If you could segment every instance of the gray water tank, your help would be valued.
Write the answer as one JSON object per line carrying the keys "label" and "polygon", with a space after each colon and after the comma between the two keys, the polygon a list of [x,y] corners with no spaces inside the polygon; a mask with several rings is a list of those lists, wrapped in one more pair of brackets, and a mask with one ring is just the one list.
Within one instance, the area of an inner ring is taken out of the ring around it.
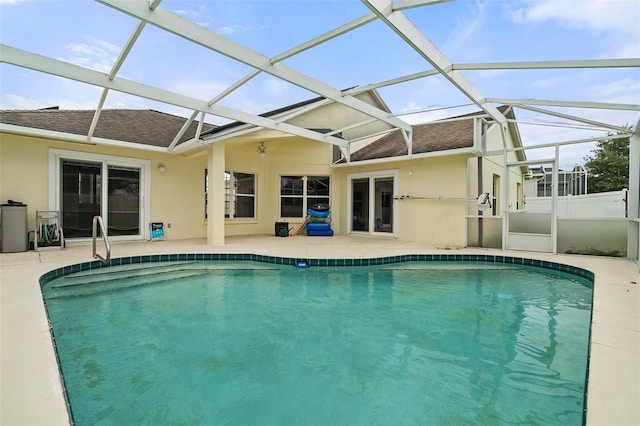
{"label": "gray water tank", "polygon": [[0,252],[4,253],[23,252],[28,250],[27,212],[27,204],[2,204],[0,214]]}

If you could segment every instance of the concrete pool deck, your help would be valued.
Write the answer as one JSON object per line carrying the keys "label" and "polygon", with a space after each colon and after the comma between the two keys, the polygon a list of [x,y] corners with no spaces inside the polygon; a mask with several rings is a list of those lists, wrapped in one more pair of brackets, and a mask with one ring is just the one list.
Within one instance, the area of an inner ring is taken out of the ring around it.
{"label": "concrete pool deck", "polygon": [[[172,241],[112,242],[112,257],[176,253],[252,253],[272,256],[312,258],[369,258],[408,254],[489,254],[538,259],[580,267],[594,272],[595,280],[587,403],[587,425],[640,425],[640,272],[637,264],[627,259],[573,255],[554,255],[541,253],[473,248],[445,249],[393,239],[347,236],[336,236],[329,238],[300,236],[288,238],[268,236],[247,236],[243,237],[227,237],[225,246],[208,246],[203,239]],[[0,425],[68,425],[69,419],[38,280],[44,273],[62,266],[91,261],[91,244],[75,243],[62,250],[0,254]]]}

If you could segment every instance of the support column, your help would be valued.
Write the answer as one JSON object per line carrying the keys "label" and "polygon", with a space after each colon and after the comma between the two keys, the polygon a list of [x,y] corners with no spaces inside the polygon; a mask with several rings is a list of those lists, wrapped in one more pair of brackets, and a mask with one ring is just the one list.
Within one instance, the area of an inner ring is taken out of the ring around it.
{"label": "support column", "polygon": [[501,188],[499,189],[502,193],[499,198],[496,196],[496,201],[501,208],[501,211],[495,210],[502,214],[502,250],[506,250],[510,246],[509,241],[509,231],[510,227],[508,209],[508,198],[509,186],[508,178],[509,174],[508,155],[507,149],[503,148],[503,175]]}
{"label": "support column", "polygon": [[551,220],[551,231],[552,251],[553,255],[557,254],[558,232],[558,204],[559,170],[559,145],[555,145],[555,153],[553,166],[552,185],[552,197]]}
{"label": "support column", "polygon": [[208,197],[207,244],[217,246],[225,245],[225,218],[224,214],[225,202],[225,145],[220,143],[213,143],[209,149],[208,154]]}
{"label": "support column", "polygon": [[627,257],[634,260],[640,265],[640,119],[633,134],[630,138],[629,161],[629,178],[628,201],[628,240]]}

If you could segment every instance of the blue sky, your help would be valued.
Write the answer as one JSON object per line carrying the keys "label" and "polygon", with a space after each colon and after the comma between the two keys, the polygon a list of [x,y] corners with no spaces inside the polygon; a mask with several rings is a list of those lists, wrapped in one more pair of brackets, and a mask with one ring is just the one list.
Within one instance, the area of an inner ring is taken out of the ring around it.
{"label": "blue sky", "polygon": [[[404,11],[408,18],[454,63],[583,59],[640,58],[640,0],[525,0],[485,1],[460,0]],[[0,41],[4,44],[108,73],[137,22],[99,3],[82,0],[0,0]],[[160,6],[270,57],[370,12],[359,0],[232,1],[193,1],[163,0]],[[375,22],[286,60],[285,64],[337,88],[360,86],[432,68],[382,23]],[[147,25],[117,76],[207,100],[251,71],[249,67]],[[468,71],[464,73],[487,98],[528,98],[640,104],[640,72],[639,68],[598,70]],[[0,63],[0,109],[31,109],[57,105],[66,109],[95,109],[101,93],[101,89]],[[378,90],[390,109],[396,114],[470,103],[442,77],[431,77]],[[219,103],[251,113],[260,113],[316,96],[271,76],[262,74]],[[526,145],[601,135],[601,131],[519,125]],[[151,108],[185,116],[191,111],[111,91],[106,102],[106,108]],[[640,113],[583,109],[577,114],[619,125],[636,125]],[[561,161],[567,166],[580,162],[591,146],[570,146],[562,148]],[[444,112],[421,114],[400,116],[409,122],[421,122]],[[541,118],[516,110],[517,118],[528,121]],[[539,150],[526,153],[529,158],[549,156]],[[206,121],[221,124],[226,121],[209,116]],[[464,107],[447,114],[468,112]],[[557,109],[573,115],[571,109]]]}

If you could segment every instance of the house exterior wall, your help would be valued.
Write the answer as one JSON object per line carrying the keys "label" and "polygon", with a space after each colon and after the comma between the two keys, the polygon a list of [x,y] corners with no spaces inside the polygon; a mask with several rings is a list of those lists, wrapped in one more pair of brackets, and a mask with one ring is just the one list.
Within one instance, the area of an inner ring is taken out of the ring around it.
{"label": "house exterior wall", "polygon": [[[473,246],[501,248],[502,244],[504,202],[505,198],[503,193],[505,181],[504,154],[479,157],[469,157],[468,162],[468,198],[477,198],[482,192],[490,192],[495,208],[479,213],[475,203],[469,203],[467,214],[467,227],[468,231],[467,244]],[[511,211],[524,209],[525,202],[524,195],[525,187],[524,174],[526,170],[522,167],[509,167],[508,172],[508,204],[506,208]],[[505,147],[499,126],[493,126],[486,134],[486,151],[492,151],[501,150]],[[512,132],[506,131],[504,141],[507,148],[514,148],[514,143]],[[507,152],[507,162],[523,161],[517,152]],[[479,162],[481,162],[481,186],[479,182]],[[494,176],[499,182],[498,187],[494,189]]]}
{"label": "house exterior wall", "polygon": [[[167,224],[171,222],[171,228],[165,228],[166,239],[201,238],[206,233],[204,183],[204,173],[207,162],[206,155],[189,158],[171,155],[142,152],[140,155],[144,156],[152,160],[151,174],[151,221],[162,221]],[[166,167],[165,173],[160,173],[157,166],[161,163]],[[128,151],[135,156],[135,152]]]}
{"label": "house exterior wall", "polygon": [[[34,229],[36,210],[50,210],[54,207],[49,205],[49,152],[50,148],[93,154],[133,158],[151,161],[150,210],[150,220],[171,223],[173,227],[164,229],[167,238],[179,239],[201,237],[205,236],[204,201],[204,190],[203,181],[207,158],[203,155],[191,158],[126,148],[107,146],[98,146],[2,133],[0,137],[0,199],[4,204],[10,199],[27,204],[28,230]],[[161,174],[158,170],[159,163],[166,167],[166,172]]]}
{"label": "house exterior wall", "polygon": [[[227,219],[224,223],[224,235],[274,234],[274,222],[288,221],[291,229],[301,223],[304,219],[282,217],[280,213],[280,176],[331,176],[330,204],[332,209],[331,226],[336,234],[347,234],[349,227],[348,213],[349,174],[391,171],[397,176],[397,195],[408,198],[393,200],[397,212],[392,237],[444,247],[461,247],[467,245],[467,215],[474,210],[476,194],[472,165],[476,160],[468,160],[468,154],[447,155],[353,166],[330,167],[333,146],[328,144],[290,136],[265,140],[267,151],[264,157],[259,157],[257,148],[260,142],[255,140],[228,142],[225,147],[225,170],[254,174],[256,189],[256,217],[249,219]],[[28,204],[29,230],[35,226],[35,210],[49,210],[49,149],[55,149],[149,160],[150,164],[150,220],[172,225],[165,228],[166,239],[203,238],[207,236],[204,178],[208,160],[207,152],[184,156],[121,147],[101,145],[97,146],[2,133],[0,143],[0,200],[19,200]],[[488,186],[493,173],[502,174],[501,158],[496,158],[496,165],[485,159],[484,176]],[[158,164],[163,164],[167,170],[163,174],[158,171]]]}
{"label": "house exterior wall", "polygon": [[[340,185],[340,206],[344,206],[346,212],[348,188],[348,175],[381,171],[392,171],[397,173],[398,181],[398,193],[393,196],[407,196],[408,198],[395,200],[394,205],[397,210],[398,218],[395,228],[398,239],[420,242],[445,247],[462,247],[466,245],[466,232],[465,217],[467,201],[466,196],[466,155],[457,155],[419,159],[336,168],[335,175]],[[339,233],[348,233],[348,219],[342,211]]]}
{"label": "house exterior wall", "polygon": [[303,222],[304,218],[292,218],[282,217],[280,213],[280,176],[331,176],[330,183],[330,204],[332,208],[332,226],[334,230],[340,226],[340,186],[329,165],[331,158],[332,145],[324,143],[312,141],[297,137],[286,137],[278,139],[271,139],[265,143],[267,150],[265,157],[259,157],[257,149],[259,143],[240,143],[226,145],[226,169],[235,172],[251,173],[256,175],[256,219],[232,219],[225,222],[226,235],[274,234],[274,222],[288,221],[291,229]]}
{"label": "house exterior wall", "polygon": [[[503,193],[505,181],[504,154],[485,156],[481,158],[482,164],[482,185],[478,186],[478,157],[471,157],[468,162],[469,176],[468,197],[477,197],[483,192],[488,192],[497,199],[496,216],[501,216],[504,209],[503,201],[505,198]],[[509,167],[508,172],[508,210],[524,209],[524,172],[522,167]],[[504,148],[501,132],[499,126],[494,126],[487,132],[486,141],[487,151],[496,151]],[[507,162],[514,162],[522,160],[515,151],[509,151],[507,155]],[[505,141],[507,148],[514,148],[514,142],[511,133],[507,131],[505,135]],[[470,204],[468,214],[477,216],[477,209],[474,204]],[[498,176],[499,186],[494,194],[494,176]],[[484,214],[490,215],[491,211]]]}

